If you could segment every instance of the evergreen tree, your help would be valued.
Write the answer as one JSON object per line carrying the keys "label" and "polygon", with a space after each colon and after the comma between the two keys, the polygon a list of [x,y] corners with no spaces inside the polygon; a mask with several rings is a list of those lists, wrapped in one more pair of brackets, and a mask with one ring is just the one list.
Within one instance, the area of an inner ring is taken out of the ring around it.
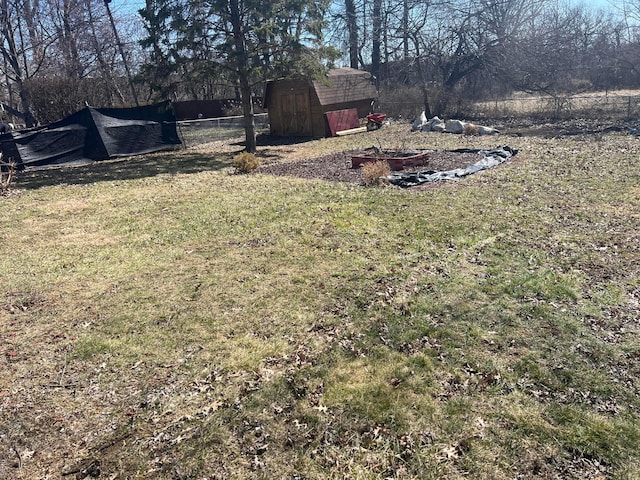
{"label": "evergreen tree", "polygon": [[170,82],[188,82],[206,75],[213,75],[239,91],[245,120],[246,151],[256,152],[256,143],[252,99],[254,86],[269,78],[285,76],[316,76],[323,71],[322,60],[335,58],[335,51],[320,44],[328,0],[315,1],[305,0],[283,0],[271,2],[256,0],[147,0],[147,7],[140,12],[145,22],[148,36],[141,43],[150,52],[150,56],[144,67],[148,79],[158,79],[153,85],[159,92],[164,87],[166,93],[178,87]]}

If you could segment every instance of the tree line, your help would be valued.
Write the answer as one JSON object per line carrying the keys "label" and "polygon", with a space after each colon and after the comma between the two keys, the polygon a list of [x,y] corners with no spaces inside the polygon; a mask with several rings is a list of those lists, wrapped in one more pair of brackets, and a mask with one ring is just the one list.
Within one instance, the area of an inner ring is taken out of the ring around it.
{"label": "tree line", "polygon": [[29,126],[54,121],[88,104],[96,106],[121,106],[165,100],[238,98],[251,131],[252,99],[261,94],[265,79],[296,76],[320,77],[328,67],[344,65],[371,71],[381,93],[407,86],[419,89],[425,113],[446,115],[460,99],[474,100],[521,91],[553,95],[598,89],[637,88],[640,84],[640,0],[613,0],[605,10],[572,1],[544,0],[279,0],[147,0],[137,12],[119,11],[110,19],[110,0],[0,0],[0,98],[3,114]]}

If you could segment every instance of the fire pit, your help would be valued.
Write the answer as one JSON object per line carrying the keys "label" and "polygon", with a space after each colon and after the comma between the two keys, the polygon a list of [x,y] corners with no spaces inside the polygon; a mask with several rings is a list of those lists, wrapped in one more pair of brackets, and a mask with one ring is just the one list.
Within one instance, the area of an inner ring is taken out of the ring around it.
{"label": "fire pit", "polygon": [[384,150],[375,148],[368,149],[363,152],[352,155],[351,163],[353,168],[358,168],[366,163],[382,161],[386,161],[389,165],[390,169],[395,171],[402,170],[408,167],[423,166],[427,164],[430,154],[433,152],[429,150],[414,150],[406,151]]}

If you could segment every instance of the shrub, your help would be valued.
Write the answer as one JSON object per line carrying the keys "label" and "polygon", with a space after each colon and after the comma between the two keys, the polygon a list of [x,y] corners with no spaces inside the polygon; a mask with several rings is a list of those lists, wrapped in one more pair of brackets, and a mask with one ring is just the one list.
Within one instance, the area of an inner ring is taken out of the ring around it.
{"label": "shrub", "polygon": [[247,152],[242,152],[233,159],[233,165],[235,168],[235,174],[244,174],[249,173],[253,171],[259,167],[260,161],[255,154]]}
{"label": "shrub", "polygon": [[381,185],[388,183],[384,177],[386,177],[390,174],[390,167],[387,161],[382,160],[375,162],[367,162],[362,165],[362,171],[363,183],[368,186]]}
{"label": "shrub", "polygon": [[[44,77],[32,78],[25,83],[32,99],[32,106],[33,114],[41,124],[47,124],[58,120],[79,111],[87,105],[98,106],[124,106],[124,101],[117,93],[118,89],[113,85],[113,81],[101,76],[94,78],[75,79],[61,76]],[[126,85],[120,85],[121,90],[126,91]]]}

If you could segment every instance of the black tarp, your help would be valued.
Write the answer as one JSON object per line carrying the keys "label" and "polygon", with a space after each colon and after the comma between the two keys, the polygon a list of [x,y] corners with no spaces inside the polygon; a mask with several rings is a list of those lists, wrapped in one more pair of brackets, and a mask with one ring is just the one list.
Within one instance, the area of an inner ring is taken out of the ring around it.
{"label": "black tarp", "polygon": [[425,183],[448,180],[456,180],[477,172],[494,167],[504,162],[517,154],[518,150],[513,149],[507,145],[503,145],[491,150],[465,149],[454,150],[455,152],[466,153],[476,153],[482,155],[483,158],[475,163],[466,167],[447,171],[437,171],[401,172],[387,176],[386,179],[392,184],[400,187],[407,188],[421,185]]}
{"label": "black tarp", "polygon": [[182,143],[178,134],[173,111],[169,102],[134,108],[94,108],[88,107],[61,120],[43,127],[30,130],[11,132],[0,136],[0,147],[3,163],[14,162],[18,170],[27,170],[40,168],[80,164],[171,149]]}

